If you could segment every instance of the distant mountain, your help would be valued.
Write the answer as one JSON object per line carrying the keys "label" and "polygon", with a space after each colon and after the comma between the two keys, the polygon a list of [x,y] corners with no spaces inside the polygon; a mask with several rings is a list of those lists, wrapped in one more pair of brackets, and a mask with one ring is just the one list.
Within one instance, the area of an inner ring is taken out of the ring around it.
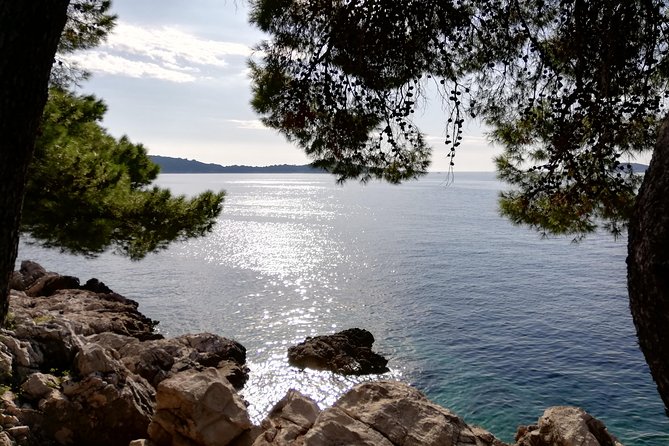
{"label": "distant mountain", "polygon": [[639,173],[643,173],[647,170],[648,166],[648,165],[637,163],[631,163],[626,164],[627,163],[622,163],[621,166],[623,166],[623,169],[626,169],[628,165],[629,164],[630,168],[631,168],[632,172]]}
{"label": "distant mountain", "polygon": [[205,163],[193,160],[154,155],[149,155],[150,159],[161,168],[161,173],[320,173],[325,172],[321,169],[315,168],[309,165],[289,165],[285,164],[260,167],[239,165],[226,166],[210,163]]}

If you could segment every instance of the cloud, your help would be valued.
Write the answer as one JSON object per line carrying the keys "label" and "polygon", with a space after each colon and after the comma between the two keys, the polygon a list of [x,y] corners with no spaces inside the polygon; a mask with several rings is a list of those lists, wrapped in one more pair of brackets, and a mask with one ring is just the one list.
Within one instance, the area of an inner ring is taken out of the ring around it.
{"label": "cloud", "polygon": [[113,75],[117,75],[135,78],[151,78],[180,83],[192,82],[196,80],[196,76],[186,71],[191,71],[185,68],[173,69],[167,68],[154,63],[133,60],[119,56],[112,55],[98,51],[89,51],[71,55],[69,55],[65,58],[67,61],[74,62],[89,71]]}
{"label": "cloud", "polygon": [[80,63],[82,67],[92,72],[131,77],[146,77],[175,82],[192,82],[198,79],[212,77],[208,72],[231,69],[237,73],[245,68],[246,58],[252,54],[252,48],[244,44],[206,39],[183,31],[174,26],[144,27],[123,22],[119,22],[104,44],[95,50],[76,53],[67,57],[68,60]]}
{"label": "cloud", "polygon": [[267,127],[259,120],[238,120],[230,119],[226,121],[235,124],[237,128],[245,129],[258,130],[267,130]]}

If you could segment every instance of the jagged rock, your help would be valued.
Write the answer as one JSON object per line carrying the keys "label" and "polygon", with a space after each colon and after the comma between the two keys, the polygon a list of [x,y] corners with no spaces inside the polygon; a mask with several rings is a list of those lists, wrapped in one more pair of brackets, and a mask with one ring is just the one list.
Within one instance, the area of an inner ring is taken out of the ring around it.
{"label": "jagged rock", "polygon": [[23,292],[25,289],[31,287],[39,279],[46,275],[47,271],[42,266],[36,262],[28,260],[24,260],[21,263],[20,270],[15,272],[16,279],[20,282],[20,288],[12,288]]}
{"label": "jagged rock", "polygon": [[132,440],[145,435],[153,412],[154,390],[144,379],[121,368],[116,372],[108,373],[95,372],[80,380],[68,379],[62,383],[62,391],[54,390],[44,399],[40,401],[38,407],[42,415],[41,420],[35,422],[43,440],[54,439],[60,444],[112,446],[125,445]]}
{"label": "jagged rock", "polygon": [[331,408],[321,413],[312,429],[304,436],[303,443],[306,446],[334,446],[345,445],[368,446],[395,446],[381,434],[358,420],[351,417],[339,408]]}
{"label": "jagged rock", "polygon": [[17,331],[17,336],[21,337],[31,335],[27,332],[43,331],[56,325],[67,325],[75,334],[88,335],[106,332],[111,332],[144,339],[162,338],[162,336],[154,332],[154,327],[158,323],[143,315],[137,310],[138,303],[117,294],[99,294],[84,290],[60,290],[48,297],[30,297],[21,292],[11,291],[12,310],[15,318],[15,325],[23,331]]}
{"label": "jagged rock", "polygon": [[35,373],[30,375],[26,381],[21,386],[22,396],[30,400],[39,400],[45,397],[55,389],[58,389],[60,385],[60,380],[56,377],[49,374]]}
{"label": "jagged rock", "polygon": [[10,383],[13,373],[13,356],[9,348],[2,342],[0,337],[0,383]]}
{"label": "jagged rock", "polygon": [[0,446],[13,446],[13,443],[8,433],[3,431],[4,432],[0,432]]}
{"label": "jagged rock", "polygon": [[210,368],[202,372],[188,371],[180,373],[160,383],[156,397],[155,413],[148,430],[150,439],[159,446],[185,445],[202,446],[226,446],[252,426],[245,405],[230,383],[219,375],[216,369]]}
{"label": "jagged rock", "polygon": [[71,276],[64,276],[53,273],[48,273],[48,274],[40,278],[31,286],[25,290],[26,294],[31,297],[44,296],[52,296],[56,291],[70,289],[80,289],[80,283],[78,278]]}
{"label": "jagged rock", "polygon": [[537,425],[519,427],[516,436],[517,446],[552,446],[556,445],[565,446],[623,446],[615,437],[608,433],[606,426],[600,421],[579,408],[573,407],[559,406],[548,408],[540,418]]}
{"label": "jagged rock", "polygon": [[288,446],[293,444],[309,430],[313,425],[320,412],[318,405],[311,399],[291,389],[271,410],[267,417],[260,425],[264,432],[254,441],[253,446],[265,446],[269,445],[284,446]]}
{"label": "jagged rock", "polygon": [[405,384],[397,382],[371,382],[357,385],[341,397],[332,408],[324,410],[304,438],[304,445],[328,445],[343,444],[414,445],[444,445],[463,446],[467,445],[486,446],[504,446],[504,444],[489,433],[480,429],[473,430],[460,418],[446,409],[430,401],[419,391]]}
{"label": "jagged rock", "polygon": [[102,282],[95,278],[90,278],[80,289],[91,291],[95,293],[102,294],[109,294],[114,292]]}
{"label": "jagged rock", "polygon": [[310,368],[320,370],[329,370],[339,374],[348,375],[378,374],[388,372],[387,359],[377,353],[373,352],[371,348],[374,342],[374,336],[364,329],[353,328],[330,335],[309,337],[303,342],[288,349],[289,364],[302,368]]}
{"label": "jagged rock", "polygon": [[246,350],[242,345],[235,341],[216,335],[208,333],[182,335],[176,338],[155,340],[140,342],[139,340],[112,333],[103,333],[88,337],[87,340],[116,350],[125,366],[131,371],[140,375],[146,379],[155,387],[162,381],[182,371],[191,369],[202,370],[211,367],[219,368],[219,374],[223,374],[235,388],[240,389],[248,378],[248,369],[245,365],[246,357]]}
{"label": "jagged rock", "polygon": [[12,290],[24,291],[26,288],[25,284],[23,280],[23,276],[17,271],[13,271],[11,276],[10,279],[8,286],[9,289]]}

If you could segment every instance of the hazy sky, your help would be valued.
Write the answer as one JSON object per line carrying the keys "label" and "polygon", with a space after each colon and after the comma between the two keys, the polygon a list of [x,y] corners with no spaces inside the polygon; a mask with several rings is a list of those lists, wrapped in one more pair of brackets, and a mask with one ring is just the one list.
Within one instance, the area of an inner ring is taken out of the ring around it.
{"label": "hazy sky", "polygon": [[[113,0],[113,7],[119,18],[117,27],[106,43],[96,49],[71,56],[94,74],[92,79],[82,84],[82,91],[103,98],[109,107],[104,124],[114,136],[128,135],[133,141],[143,143],[151,154],[179,157],[227,165],[306,164],[309,160],[300,149],[289,144],[274,130],[263,128],[249,104],[251,96],[246,60],[252,55],[254,45],[263,40],[263,34],[248,24],[247,11],[242,1],[222,0]],[[471,123],[467,129],[463,143],[456,156],[456,170],[461,171],[493,170],[492,157],[500,151],[489,146],[476,123]],[[418,112],[416,119],[434,147],[432,170],[447,169],[446,148],[443,143],[443,112],[438,102]]]}

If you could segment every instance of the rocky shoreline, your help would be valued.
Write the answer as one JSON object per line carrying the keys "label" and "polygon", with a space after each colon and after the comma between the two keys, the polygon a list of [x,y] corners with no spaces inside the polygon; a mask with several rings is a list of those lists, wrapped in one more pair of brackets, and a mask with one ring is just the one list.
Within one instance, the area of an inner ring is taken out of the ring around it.
{"label": "rocky shoreline", "polygon": [[[156,322],[139,313],[137,303],[115,293],[94,278],[82,285],[77,278],[50,273],[33,262],[24,262],[13,278],[8,323],[0,332],[0,445],[198,446],[325,445],[403,445],[503,446],[507,445],[480,427],[470,426],[452,412],[429,401],[421,392],[403,383],[384,381],[360,384],[347,391],[332,407],[321,410],[314,401],[291,390],[259,425],[253,425],[239,391],[248,378],[245,347],[234,341],[209,333],[192,334],[166,339],[154,331]],[[549,407],[536,425],[519,427],[515,446],[621,446],[602,423],[576,407]],[[291,361],[302,367],[330,367],[313,353],[324,345],[325,358],[332,358],[343,374],[385,369],[387,361],[371,351],[372,335],[357,328],[329,337],[316,337],[291,349]],[[350,338],[360,343],[352,347],[341,341]]]}

